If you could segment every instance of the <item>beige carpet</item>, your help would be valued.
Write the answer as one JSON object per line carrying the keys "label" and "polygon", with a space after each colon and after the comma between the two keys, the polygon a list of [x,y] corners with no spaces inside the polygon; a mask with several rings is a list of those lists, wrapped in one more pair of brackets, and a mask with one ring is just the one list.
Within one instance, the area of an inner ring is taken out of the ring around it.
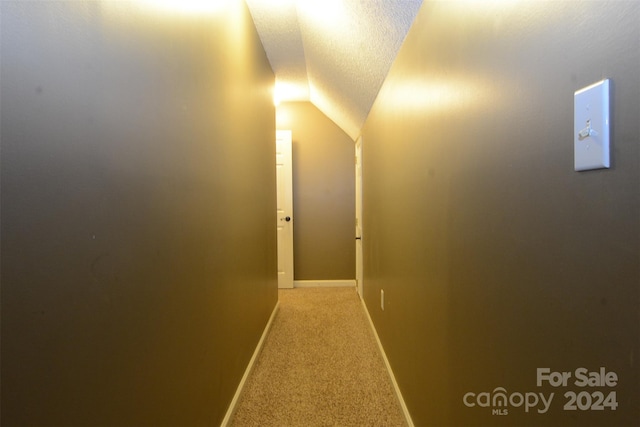
{"label": "beige carpet", "polygon": [[279,291],[280,308],[253,372],[249,378],[231,425],[236,427],[263,426],[406,426],[405,421],[364,310],[354,288],[300,288]]}

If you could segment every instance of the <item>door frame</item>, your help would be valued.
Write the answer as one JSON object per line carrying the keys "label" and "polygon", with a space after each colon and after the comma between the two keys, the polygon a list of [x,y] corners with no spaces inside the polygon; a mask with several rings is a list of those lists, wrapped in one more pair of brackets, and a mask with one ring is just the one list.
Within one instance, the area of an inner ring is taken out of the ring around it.
{"label": "door frame", "polygon": [[356,289],[361,299],[364,299],[364,289],[363,282],[364,276],[363,265],[363,223],[362,219],[363,205],[362,176],[363,178],[362,157],[362,136],[359,136],[355,143],[355,216],[355,229],[356,281]]}

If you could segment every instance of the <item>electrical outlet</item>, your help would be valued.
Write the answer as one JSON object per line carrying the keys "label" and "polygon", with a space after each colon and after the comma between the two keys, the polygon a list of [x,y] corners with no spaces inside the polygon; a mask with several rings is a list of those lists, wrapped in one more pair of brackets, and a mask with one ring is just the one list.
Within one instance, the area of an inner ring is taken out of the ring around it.
{"label": "electrical outlet", "polygon": [[384,310],[384,290],[381,289],[381,309]]}

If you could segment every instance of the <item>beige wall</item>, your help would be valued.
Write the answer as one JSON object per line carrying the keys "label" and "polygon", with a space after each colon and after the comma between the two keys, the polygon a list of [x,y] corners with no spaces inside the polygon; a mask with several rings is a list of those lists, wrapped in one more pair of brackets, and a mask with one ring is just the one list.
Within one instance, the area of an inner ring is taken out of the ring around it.
{"label": "beige wall", "polygon": [[277,129],[291,129],[293,142],[293,191],[294,213],[294,272],[295,280],[342,280],[355,278],[355,220],[354,141],[334,123],[309,102],[282,103],[277,109],[276,123]]}
{"label": "beige wall", "polygon": [[2,278],[2,425],[169,426],[219,425],[277,300],[275,221],[274,110],[270,93],[274,77],[244,4],[216,14],[198,17],[157,11],[133,2],[1,2]]}
{"label": "beige wall", "polygon": [[[364,161],[365,299],[416,426],[629,426],[638,424],[640,393],[640,309],[640,78],[640,2],[437,2],[425,1],[368,118],[363,131]],[[612,169],[579,173],[573,171],[573,93],[605,77],[612,78]],[[508,416],[492,415],[491,408],[464,406],[462,397],[468,392],[491,392],[503,386],[509,394],[531,392],[556,393],[548,413],[508,406]],[[618,409],[563,411],[567,392],[617,392]],[[613,371],[620,377],[616,387],[591,388],[574,385],[576,368]],[[537,367],[573,373],[566,387],[536,386]],[[380,288],[385,290],[386,311],[380,311]]]}

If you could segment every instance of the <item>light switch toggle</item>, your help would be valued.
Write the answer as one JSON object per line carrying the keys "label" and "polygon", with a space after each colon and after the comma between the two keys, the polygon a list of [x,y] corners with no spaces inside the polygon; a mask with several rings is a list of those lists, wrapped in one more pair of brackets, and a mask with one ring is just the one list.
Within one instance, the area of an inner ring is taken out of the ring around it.
{"label": "light switch toggle", "polygon": [[581,141],[591,136],[597,136],[598,134],[591,126],[591,120],[587,120],[586,125],[586,127],[581,130],[578,134],[578,137],[580,141]]}
{"label": "light switch toggle", "polygon": [[574,93],[574,113],[573,134],[574,156],[574,170],[581,171],[606,168],[610,168],[610,105],[609,100],[610,90],[610,79],[605,79],[579,90]]}

